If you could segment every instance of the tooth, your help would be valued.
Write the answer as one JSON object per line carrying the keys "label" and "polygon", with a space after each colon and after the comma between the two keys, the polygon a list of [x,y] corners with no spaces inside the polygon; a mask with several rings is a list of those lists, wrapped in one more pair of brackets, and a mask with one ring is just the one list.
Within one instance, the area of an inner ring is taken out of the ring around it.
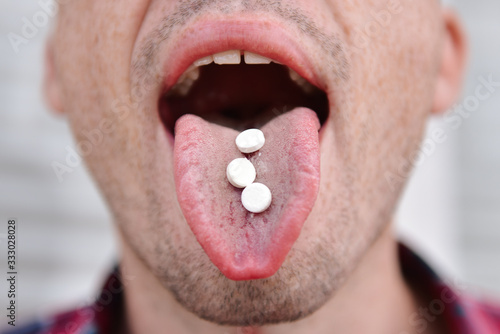
{"label": "tooth", "polygon": [[210,55],[199,59],[194,62],[194,65],[198,67],[202,66],[207,65],[213,62],[213,57],[214,56]]}
{"label": "tooth", "polygon": [[298,84],[300,84],[298,83],[304,79],[296,72],[293,69],[289,68],[288,67],[290,79]]}
{"label": "tooth", "polygon": [[172,92],[182,96],[184,96],[188,94],[191,88],[194,83],[194,81],[189,79],[187,79],[180,83],[176,84],[172,89]]}
{"label": "tooth", "polygon": [[178,81],[174,86],[172,89],[172,91],[177,93],[183,96],[187,95],[187,94],[193,85],[195,81],[199,78],[200,72],[200,71],[199,67],[193,66],[192,66],[182,74]]}
{"label": "tooth", "polygon": [[269,64],[271,61],[272,60],[268,58],[251,52],[245,51],[244,54],[244,60],[246,64]]}
{"label": "tooth", "polygon": [[218,53],[213,55],[214,62],[217,64],[240,64],[241,60],[241,54],[239,50],[230,50],[224,52]]}
{"label": "tooth", "polygon": [[188,93],[191,87],[190,85],[178,85],[180,86],[176,86],[172,89],[179,95],[182,96],[186,96]]}
{"label": "tooth", "polygon": [[292,69],[288,67],[290,79],[293,81],[307,93],[311,93],[314,89],[314,86]]}
{"label": "tooth", "polygon": [[189,84],[190,86],[198,79],[200,74],[200,70],[199,67],[193,66],[191,66],[181,75],[176,84],[177,85],[182,85]]}
{"label": "tooth", "polygon": [[200,72],[200,71],[199,67],[195,66],[191,66],[185,73],[186,77],[187,78],[192,80],[195,81],[199,78]]}

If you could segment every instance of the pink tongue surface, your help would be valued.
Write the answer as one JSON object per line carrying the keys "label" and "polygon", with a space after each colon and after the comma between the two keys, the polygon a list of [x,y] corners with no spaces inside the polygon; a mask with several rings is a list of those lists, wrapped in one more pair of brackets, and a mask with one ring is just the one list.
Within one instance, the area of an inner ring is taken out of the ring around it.
{"label": "pink tongue surface", "polygon": [[236,148],[235,141],[238,132],[233,129],[210,123],[197,116],[188,114],[181,117],[176,123],[174,151],[176,190],[181,209],[189,225],[203,249],[214,264],[228,278],[234,280],[244,280],[265,278],[271,276],[279,269],[300,233],[302,227],[313,206],[318,192],[320,172],[319,161],[319,122],[315,113],[308,108],[298,108],[272,119],[261,130],[265,133],[266,143],[260,151],[247,156],[255,166],[257,173],[256,181],[268,186],[273,196],[272,204],[267,210],[259,214],[249,213],[241,204],[241,189],[234,188],[226,179],[226,167],[234,159],[246,156]]}

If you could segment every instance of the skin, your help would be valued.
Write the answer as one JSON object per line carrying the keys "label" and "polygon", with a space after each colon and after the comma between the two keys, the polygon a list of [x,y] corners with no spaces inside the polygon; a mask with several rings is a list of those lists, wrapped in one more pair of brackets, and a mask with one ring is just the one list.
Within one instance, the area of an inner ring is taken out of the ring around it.
{"label": "skin", "polygon": [[[84,158],[114,216],[122,247],[122,268],[135,277],[125,288],[127,320],[122,329],[130,333],[202,333],[321,333],[344,332],[397,333],[415,330],[408,326],[408,316],[418,308],[418,298],[400,276],[395,241],[390,228],[391,218],[410,169],[410,157],[417,150],[428,115],[442,111],[452,104],[458,94],[465,57],[464,35],[454,15],[442,9],[437,0],[402,1],[388,23],[369,34],[359,33],[374,19],[370,13],[388,9],[388,2],[380,0],[356,1],[196,1],[124,0],[120,2],[90,0],[68,2],[62,5],[57,25],[48,47],[45,91],[51,107],[66,114],[77,142],[87,141],[87,133],[99,128],[103,134],[102,143],[92,146]],[[284,25],[309,52],[315,68],[325,83],[330,105],[330,120],[322,130],[320,191],[314,207],[288,257],[275,275],[264,280],[232,281],[221,274],[200,247],[181,213],[176,197],[173,174],[172,151],[165,140],[164,130],[157,116],[157,95],[162,86],[161,55],[174,51],[177,37],[195,20],[216,16],[224,18],[255,17]],[[153,34],[170,17],[180,18],[169,29],[165,39],[157,41],[158,51],[148,61],[148,42]],[[333,42],[340,46],[338,53],[325,52],[325,42]],[[298,28],[305,20],[312,24],[305,33]],[[299,20],[289,17],[290,13],[301,13]],[[388,183],[387,174],[399,176]]]}

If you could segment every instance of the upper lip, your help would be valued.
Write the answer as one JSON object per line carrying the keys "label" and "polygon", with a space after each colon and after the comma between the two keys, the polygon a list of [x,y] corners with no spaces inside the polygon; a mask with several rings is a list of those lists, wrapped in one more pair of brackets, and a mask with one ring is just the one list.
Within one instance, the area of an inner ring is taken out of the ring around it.
{"label": "upper lip", "polygon": [[292,33],[278,23],[260,20],[253,18],[241,18],[235,19],[213,20],[201,19],[186,28],[179,36],[162,64],[164,73],[164,93],[174,86],[179,78],[196,60],[206,56],[229,50],[236,50],[249,51],[264,56],[287,66],[292,69],[312,84],[326,92],[326,83],[321,80],[320,76],[316,71],[310,58],[302,46],[292,37]]}

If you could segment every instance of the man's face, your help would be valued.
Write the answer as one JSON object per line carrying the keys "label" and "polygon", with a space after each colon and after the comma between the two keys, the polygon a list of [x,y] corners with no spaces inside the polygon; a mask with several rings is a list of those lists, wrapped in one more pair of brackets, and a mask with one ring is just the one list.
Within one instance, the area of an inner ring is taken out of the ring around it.
{"label": "man's face", "polygon": [[[90,169],[111,208],[123,239],[181,305],[204,319],[222,324],[240,325],[276,323],[304,317],[323,305],[339,288],[390,220],[410,161],[433,103],[436,77],[440,65],[441,21],[438,1],[381,0],[359,1],[294,0],[272,1],[127,0],[123,1],[70,1],[63,5],[54,38],[55,71],[61,92],[61,103]],[[266,184],[274,194],[270,209],[260,214],[247,214],[239,199],[241,192],[225,180],[225,168],[232,159],[243,157],[233,143],[238,132],[249,127],[263,128],[267,142],[260,152],[249,157],[257,169],[257,181]],[[272,64],[208,65],[201,67],[198,80],[191,82],[179,78],[197,59],[230,50],[255,53],[275,60]],[[289,79],[288,67],[304,78]]]}

